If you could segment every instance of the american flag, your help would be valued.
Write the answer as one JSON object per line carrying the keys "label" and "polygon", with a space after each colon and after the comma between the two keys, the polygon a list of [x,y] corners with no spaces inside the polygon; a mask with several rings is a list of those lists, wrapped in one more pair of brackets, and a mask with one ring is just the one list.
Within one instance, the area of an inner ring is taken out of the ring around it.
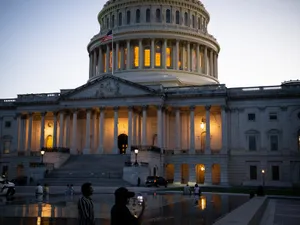
{"label": "american flag", "polygon": [[108,31],[108,32],[105,36],[100,39],[101,44],[103,42],[105,42],[111,40],[113,37],[112,30]]}

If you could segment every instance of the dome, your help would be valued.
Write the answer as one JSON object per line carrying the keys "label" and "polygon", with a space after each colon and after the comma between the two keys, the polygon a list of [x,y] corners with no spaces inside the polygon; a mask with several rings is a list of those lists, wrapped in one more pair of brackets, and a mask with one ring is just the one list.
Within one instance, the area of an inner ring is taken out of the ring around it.
{"label": "dome", "polygon": [[217,61],[220,48],[215,38],[209,34],[207,29],[210,18],[208,13],[201,2],[196,0],[187,0],[183,1],[175,0],[170,1],[166,0],[149,1],[145,0],[111,0],[106,2],[104,6],[98,15],[98,21],[100,25],[100,32],[92,38],[88,46],[88,50],[90,58],[90,63],[89,82],[101,76],[107,74],[111,74],[135,82],[147,85],[160,84],[167,86],[202,85],[218,83],[218,65]]}

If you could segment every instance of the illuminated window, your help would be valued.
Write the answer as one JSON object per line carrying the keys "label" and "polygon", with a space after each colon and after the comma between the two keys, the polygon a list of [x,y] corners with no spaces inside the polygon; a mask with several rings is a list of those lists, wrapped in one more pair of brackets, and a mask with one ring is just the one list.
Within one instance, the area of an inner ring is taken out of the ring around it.
{"label": "illuminated window", "polygon": [[117,58],[118,68],[119,69],[121,69],[121,50],[119,49]]}
{"label": "illuminated window", "polygon": [[134,52],[133,56],[134,58],[133,59],[134,67],[138,67],[139,65],[139,47],[137,46],[134,47]]}
{"label": "illuminated window", "polygon": [[103,66],[103,70],[105,74],[106,70],[106,53],[104,53],[102,58],[103,64],[102,63]]}
{"label": "illuminated window", "polygon": [[180,24],[180,12],[178,11],[176,11],[176,24]]}
{"label": "illuminated window", "polygon": [[196,54],[196,50],[194,49],[192,49],[192,71],[196,71],[197,68],[196,67],[197,63],[195,62],[197,61]]}
{"label": "illuminated window", "polygon": [[109,71],[113,70],[112,69],[112,51],[110,51],[109,56]]}
{"label": "illuminated window", "polygon": [[161,51],[161,47],[160,45],[156,45],[155,52],[155,67],[161,67],[161,53],[162,55]]}
{"label": "illuminated window", "polygon": [[140,11],[138,8],[136,11],[136,23],[140,23]]}
{"label": "illuminated window", "polygon": [[184,25],[187,26],[188,26],[188,14],[189,13],[185,12],[184,17]]}
{"label": "illuminated window", "polygon": [[183,69],[186,70],[187,70],[187,66],[188,62],[187,57],[188,56],[187,52],[187,48],[185,46],[183,49],[183,62],[182,60],[183,65]]}
{"label": "illuminated window", "polygon": [[131,12],[129,11],[127,11],[127,24],[130,24]]}
{"label": "illuminated window", "polygon": [[127,61],[127,48],[124,48],[124,66],[126,69]]}
{"label": "illuminated window", "polygon": [[167,9],[166,12],[166,23],[170,23],[171,21],[171,16],[170,9]]}
{"label": "illuminated window", "polygon": [[161,14],[160,9],[156,9],[156,22],[161,22]]}
{"label": "illuminated window", "polygon": [[121,12],[119,13],[118,24],[120,26],[122,26],[122,13]]}
{"label": "illuminated window", "polygon": [[146,12],[146,22],[149,23],[150,21],[150,11],[151,13],[150,9],[147,9]]}
{"label": "illuminated window", "polygon": [[179,47],[179,57],[178,66],[179,70],[182,70],[182,47]]}
{"label": "illuminated window", "polygon": [[151,58],[150,49],[149,47],[148,47],[144,49],[144,66],[146,67],[150,67]]}
{"label": "illuminated window", "polygon": [[172,48],[168,47],[166,49],[166,64],[167,68],[170,68],[171,66],[171,49]]}

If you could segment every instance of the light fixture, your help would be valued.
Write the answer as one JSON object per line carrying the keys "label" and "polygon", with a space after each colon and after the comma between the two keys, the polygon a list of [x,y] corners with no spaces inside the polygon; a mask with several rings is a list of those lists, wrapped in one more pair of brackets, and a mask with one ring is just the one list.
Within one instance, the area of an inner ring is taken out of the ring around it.
{"label": "light fixture", "polygon": [[135,156],[135,161],[134,165],[137,166],[138,166],[137,157],[139,150],[137,149],[134,150]]}
{"label": "light fixture", "polygon": [[135,154],[138,154],[138,149],[136,149],[134,150]]}
{"label": "light fixture", "polygon": [[202,118],[201,122],[200,127],[203,131],[204,128],[204,119]]}
{"label": "light fixture", "polygon": [[200,170],[203,171],[205,171],[205,167],[203,166],[201,166]]}
{"label": "light fixture", "polygon": [[265,172],[265,170],[260,171],[264,174]]}
{"label": "light fixture", "polygon": [[45,153],[45,151],[43,150],[41,150],[41,155],[44,155]]}

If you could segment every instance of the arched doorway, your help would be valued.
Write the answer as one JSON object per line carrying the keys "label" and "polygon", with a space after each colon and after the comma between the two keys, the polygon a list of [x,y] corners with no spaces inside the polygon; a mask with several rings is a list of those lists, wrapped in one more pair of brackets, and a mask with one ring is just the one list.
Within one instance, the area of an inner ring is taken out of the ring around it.
{"label": "arched doorway", "polygon": [[197,164],[195,168],[196,176],[196,183],[200,184],[204,184],[205,180],[205,168],[204,164]]}
{"label": "arched doorway", "polygon": [[174,164],[167,164],[166,167],[166,171],[165,169],[166,175],[165,173],[166,178],[169,183],[173,183],[174,181]]}
{"label": "arched doorway", "polygon": [[187,184],[189,181],[189,165],[187,164],[182,164],[181,167],[181,183],[183,184]]}
{"label": "arched doorway", "polygon": [[118,146],[120,154],[125,154],[126,152],[126,151],[128,144],[128,136],[125,134],[120,134],[118,137]]}
{"label": "arched doorway", "polygon": [[201,150],[204,151],[205,151],[206,141],[206,132],[202,132],[201,135]]}
{"label": "arched doorway", "polygon": [[46,148],[52,148],[53,146],[53,139],[52,135],[48,135],[46,139]]}
{"label": "arched doorway", "polygon": [[213,164],[212,167],[212,183],[213,185],[217,185],[220,184],[221,178],[221,172],[220,165],[218,164]]}

